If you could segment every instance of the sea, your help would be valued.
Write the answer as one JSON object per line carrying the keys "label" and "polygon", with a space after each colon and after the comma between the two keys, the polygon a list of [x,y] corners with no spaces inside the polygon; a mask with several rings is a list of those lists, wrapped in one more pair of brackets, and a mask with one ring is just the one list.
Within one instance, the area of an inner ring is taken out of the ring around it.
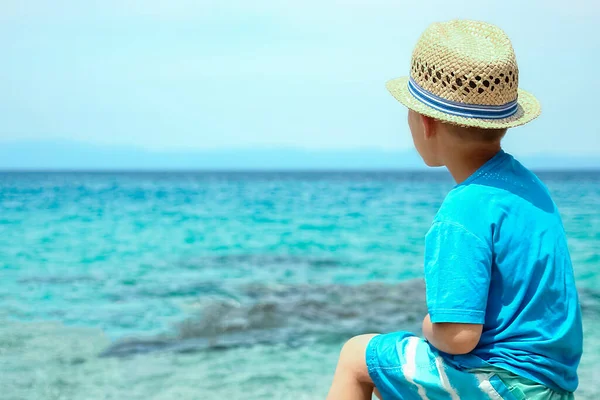
{"label": "sea", "polygon": [[[342,344],[354,334],[408,330],[418,333],[425,312],[423,273],[424,237],[437,210],[454,183],[446,172],[312,172],[0,172],[0,396],[1,400],[198,399],[325,399]],[[600,254],[600,171],[539,172],[562,212],[583,309],[586,350],[579,371],[578,399],[600,399]]]}

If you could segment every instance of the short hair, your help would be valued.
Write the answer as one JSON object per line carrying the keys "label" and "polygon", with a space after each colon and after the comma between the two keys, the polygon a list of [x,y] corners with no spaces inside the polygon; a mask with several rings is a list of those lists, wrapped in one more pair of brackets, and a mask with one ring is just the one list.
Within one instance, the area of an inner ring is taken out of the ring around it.
{"label": "short hair", "polygon": [[499,141],[505,136],[507,129],[488,129],[471,127],[467,127],[451,124],[445,124],[450,133],[456,137],[460,138],[464,140],[481,142],[486,143],[491,143]]}

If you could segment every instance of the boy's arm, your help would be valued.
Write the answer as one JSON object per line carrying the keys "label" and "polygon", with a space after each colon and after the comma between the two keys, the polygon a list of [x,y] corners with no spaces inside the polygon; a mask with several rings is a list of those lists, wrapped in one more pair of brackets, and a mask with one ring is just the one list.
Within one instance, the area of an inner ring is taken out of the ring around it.
{"label": "boy's arm", "polygon": [[472,351],[478,345],[483,329],[483,325],[479,324],[450,323],[439,323],[433,324],[428,313],[423,322],[423,333],[426,339],[437,349],[446,353],[455,355],[466,354]]}
{"label": "boy's arm", "polygon": [[426,236],[425,255],[425,277],[428,314],[423,322],[423,332],[428,341],[436,348],[448,354],[467,354],[474,350],[479,343],[486,317],[487,303],[491,280],[493,257],[489,239],[483,233],[478,236],[461,224],[453,221],[436,221]]}

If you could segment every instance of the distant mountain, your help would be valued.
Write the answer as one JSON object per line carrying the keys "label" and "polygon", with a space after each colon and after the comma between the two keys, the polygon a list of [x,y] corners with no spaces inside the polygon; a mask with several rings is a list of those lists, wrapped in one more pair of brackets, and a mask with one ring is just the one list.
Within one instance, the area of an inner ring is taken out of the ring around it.
{"label": "distant mountain", "polygon": [[235,149],[192,151],[151,151],[138,148],[94,146],[75,142],[0,142],[0,169],[114,169],[118,170],[129,169],[150,169],[155,170],[170,169],[219,169],[223,170],[254,169],[372,169],[418,168],[423,166],[416,152],[388,152],[369,149],[362,150],[316,151],[297,149]]}
{"label": "distant mountain", "polygon": [[[194,151],[153,151],[130,147],[106,147],[66,141],[49,141],[45,142],[0,142],[0,169],[8,170],[180,170],[196,169],[201,170],[334,170],[346,169],[359,170],[396,169],[422,169],[426,168],[416,151],[386,151],[374,149],[334,150],[270,149],[237,149]],[[531,157],[525,157],[521,160],[532,169],[600,169],[600,157],[570,157],[551,155],[538,155]]]}
{"label": "distant mountain", "polygon": [[518,158],[521,162],[529,168],[535,170],[600,170],[600,155],[594,156],[578,156],[574,155],[570,156],[558,155],[532,155]]}

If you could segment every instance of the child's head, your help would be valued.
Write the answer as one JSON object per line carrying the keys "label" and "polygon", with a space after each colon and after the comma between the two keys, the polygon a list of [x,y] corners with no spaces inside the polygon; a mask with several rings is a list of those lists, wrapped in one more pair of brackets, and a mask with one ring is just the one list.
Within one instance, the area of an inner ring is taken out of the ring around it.
{"label": "child's head", "polygon": [[410,76],[392,80],[385,85],[395,98],[409,108],[409,124],[416,148],[429,166],[445,165],[445,159],[448,154],[466,153],[470,150],[480,152],[499,148],[499,144],[507,129],[525,124],[538,116],[542,110],[534,96],[518,88],[519,72],[512,44],[507,36],[500,28],[483,22],[457,20],[431,25],[420,38],[413,53]]}
{"label": "child's head", "polygon": [[409,109],[408,116],[408,123],[415,147],[427,165],[433,167],[444,166],[449,155],[455,155],[459,152],[464,155],[472,152],[483,153],[488,152],[492,153],[500,148],[500,142],[507,132],[507,128],[487,129],[461,126],[442,122]]}

